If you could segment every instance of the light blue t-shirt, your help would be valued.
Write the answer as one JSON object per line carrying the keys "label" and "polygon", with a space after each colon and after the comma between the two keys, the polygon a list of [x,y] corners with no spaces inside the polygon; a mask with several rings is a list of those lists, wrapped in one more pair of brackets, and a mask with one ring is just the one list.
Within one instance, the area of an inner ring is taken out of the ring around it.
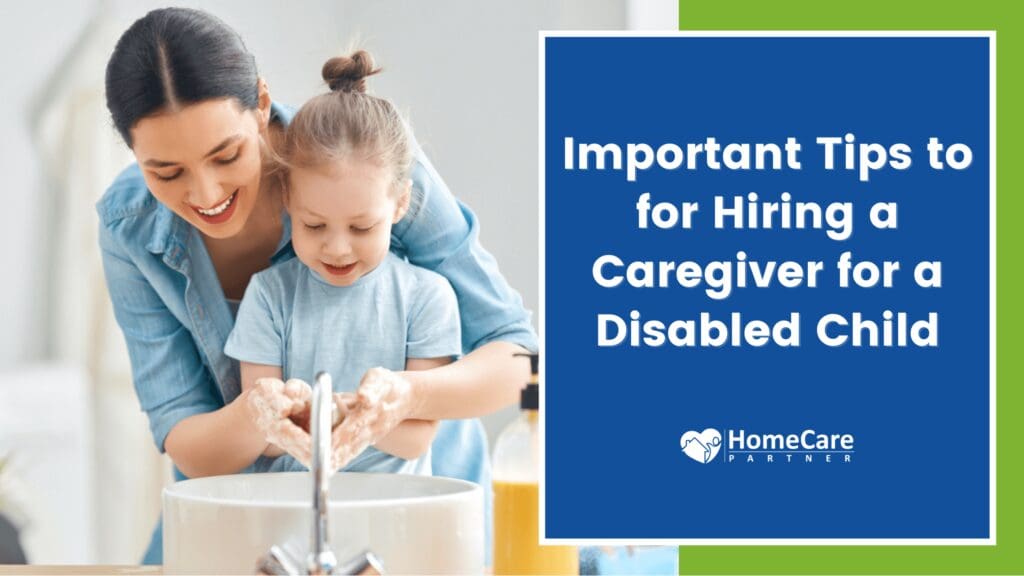
{"label": "light blue t-shirt", "polygon": [[[354,392],[366,370],[377,366],[397,371],[404,370],[407,358],[455,357],[461,354],[460,321],[455,293],[446,279],[437,273],[412,265],[389,252],[382,263],[347,287],[333,286],[297,258],[280,263],[253,276],[239,308],[235,325],[225,345],[225,353],[240,361],[281,367],[284,379],[297,378],[312,383],[317,372],[326,371],[332,376],[334,392]],[[369,447],[343,470],[424,474],[431,474],[429,451],[416,460],[404,460]],[[256,465],[262,471],[305,470],[303,466],[288,455],[274,459],[261,458]]]}

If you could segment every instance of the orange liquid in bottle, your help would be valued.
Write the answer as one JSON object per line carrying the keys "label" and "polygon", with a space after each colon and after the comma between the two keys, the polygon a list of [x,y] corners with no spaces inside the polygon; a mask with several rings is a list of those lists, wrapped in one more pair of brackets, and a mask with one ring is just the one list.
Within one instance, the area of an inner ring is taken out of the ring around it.
{"label": "orange liquid in bottle", "polygon": [[495,481],[494,485],[494,574],[541,574],[574,575],[579,574],[578,548],[571,546],[538,546],[538,485],[533,483],[521,483]]}

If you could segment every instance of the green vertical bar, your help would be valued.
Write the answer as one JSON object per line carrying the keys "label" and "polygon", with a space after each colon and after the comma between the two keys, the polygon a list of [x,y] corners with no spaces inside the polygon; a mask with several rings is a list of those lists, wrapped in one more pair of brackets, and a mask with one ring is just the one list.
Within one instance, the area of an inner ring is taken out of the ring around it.
{"label": "green vertical bar", "polygon": [[806,0],[705,2],[679,0],[679,30],[996,30],[997,170],[996,255],[997,404],[996,511],[996,546],[738,546],[732,547],[692,546],[680,547],[680,574],[1024,574],[1024,469],[1019,441],[1024,440],[1024,354],[1019,353],[1023,340],[1016,327],[1022,326],[1021,271],[1017,250],[1024,245],[1024,227],[1015,220],[1021,215],[1024,201],[1021,170],[1024,149],[1016,135],[1022,131],[1022,60],[1024,37],[1020,12],[1012,3],[988,0],[899,3],[892,0],[872,0],[827,2]]}

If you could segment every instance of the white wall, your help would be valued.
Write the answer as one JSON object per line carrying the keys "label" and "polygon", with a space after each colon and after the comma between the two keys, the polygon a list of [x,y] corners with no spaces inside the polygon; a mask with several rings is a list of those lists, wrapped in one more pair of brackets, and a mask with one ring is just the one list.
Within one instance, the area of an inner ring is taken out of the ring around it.
{"label": "white wall", "polygon": [[3,203],[0,209],[0,246],[4,247],[3,268],[6,272],[0,287],[0,365],[8,366],[40,359],[46,355],[45,331],[40,326],[46,323],[45,279],[46,227],[38,173],[35,169],[37,158],[32,149],[29,125],[32,106],[39,98],[37,92],[69,49],[90,12],[89,4],[67,1],[49,3],[0,2],[0,84],[5,113],[0,114],[0,165],[4,176]]}

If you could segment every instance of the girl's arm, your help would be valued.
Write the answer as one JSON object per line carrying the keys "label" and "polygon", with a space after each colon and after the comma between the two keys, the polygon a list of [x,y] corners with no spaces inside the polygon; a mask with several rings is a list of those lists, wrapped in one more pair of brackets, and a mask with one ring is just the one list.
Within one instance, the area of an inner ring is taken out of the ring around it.
{"label": "girl's arm", "polygon": [[420,457],[427,452],[433,440],[437,430],[438,422],[430,420],[408,419],[403,421],[390,433],[374,445],[378,450],[403,459],[410,460]]}
{"label": "girl's arm", "polygon": [[[437,420],[419,419],[405,419],[393,431],[375,444],[376,449],[407,460],[417,458],[425,453],[429,448],[436,433],[438,424]],[[451,363],[451,357],[420,359],[409,358],[406,363],[406,370],[411,372],[431,369]]]}

